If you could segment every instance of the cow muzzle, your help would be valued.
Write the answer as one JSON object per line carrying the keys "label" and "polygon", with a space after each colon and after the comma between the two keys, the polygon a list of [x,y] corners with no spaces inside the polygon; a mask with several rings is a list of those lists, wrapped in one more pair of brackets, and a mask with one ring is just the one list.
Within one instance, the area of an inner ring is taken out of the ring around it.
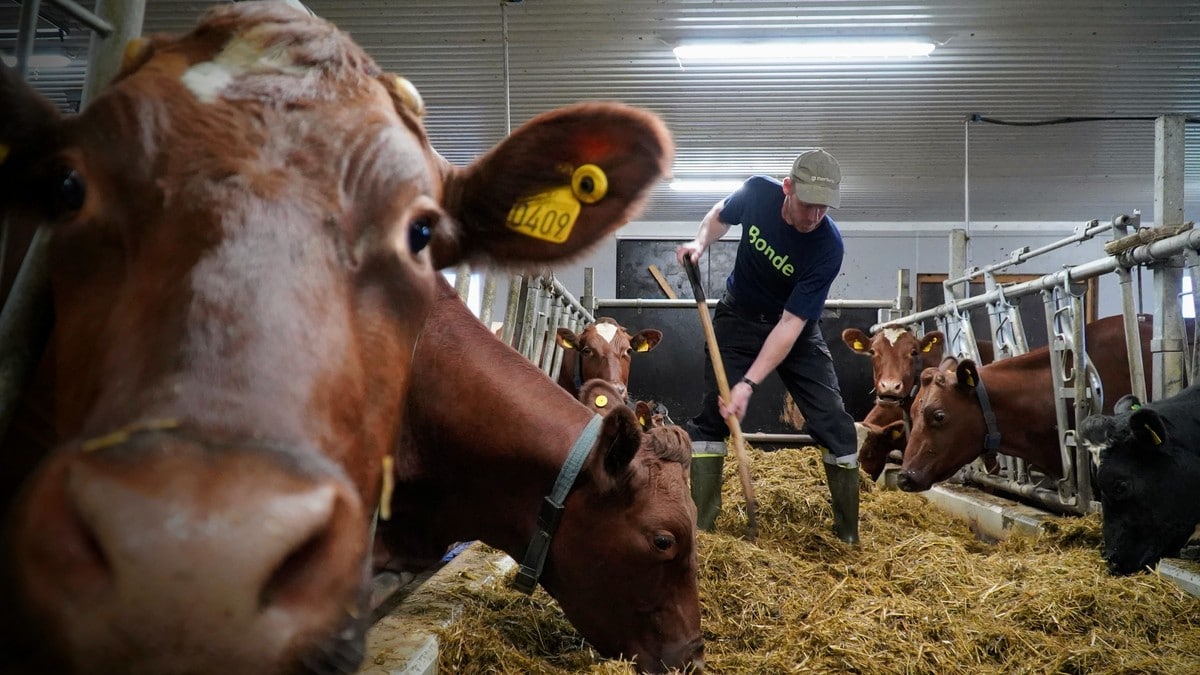
{"label": "cow muzzle", "polygon": [[[296,672],[314,651],[362,653],[333,646],[362,613],[369,522],[355,488],[344,477],[308,467],[300,453],[231,444],[212,445],[157,431],[88,451],[61,448],[38,473],[15,511],[12,531],[15,581],[30,615],[45,620],[45,650],[64,654],[70,671],[142,673],[177,672]],[[354,665],[320,670],[324,672],[351,672]]]}

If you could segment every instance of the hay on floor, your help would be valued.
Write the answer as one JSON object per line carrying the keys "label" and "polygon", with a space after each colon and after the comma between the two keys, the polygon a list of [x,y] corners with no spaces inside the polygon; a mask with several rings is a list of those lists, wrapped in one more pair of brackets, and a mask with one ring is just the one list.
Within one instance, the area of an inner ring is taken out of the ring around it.
{"label": "hay on floor", "polygon": [[[741,539],[745,526],[741,487],[731,460],[726,465],[723,509],[714,534],[701,533],[698,540],[702,619],[709,673],[1013,673],[1200,673],[1200,602],[1157,574],[1110,577],[1100,556],[1101,537],[1098,517],[1054,519],[1042,537],[1015,536],[994,546],[977,541],[965,524],[937,510],[917,495],[881,490],[863,480],[860,520],[861,547],[843,545],[830,531],[832,515],[818,450],[809,448],[774,452],[749,451],[758,502],[759,539],[754,545]],[[599,660],[563,617],[555,602],[539,589],[531,598],[505,587],[466,594],[463,620],[443,632],[439,669],[456,673],[628,673],[630,664]]]}

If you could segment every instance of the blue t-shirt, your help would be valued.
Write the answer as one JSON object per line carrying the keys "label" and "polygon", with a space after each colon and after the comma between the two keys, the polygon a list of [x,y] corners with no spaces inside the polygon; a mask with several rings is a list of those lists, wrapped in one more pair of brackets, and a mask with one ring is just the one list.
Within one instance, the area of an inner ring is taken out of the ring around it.
{"label": "blue t-shirt", "polygon": [[842,237],[833,220],[827,214],[816,229],[808,233],[799,232],[784,220],[781,212],[784,200],[782,182],[767,176],[752,176],[735,192],[726,198],[719,218],[728,225],[742,225],[742,232],[732,272],[725,283],[739,306],[753,313],[776,314],[784,309],[804,319],[815,320],[820,318],[830,287],[840,270],[844,254]]}

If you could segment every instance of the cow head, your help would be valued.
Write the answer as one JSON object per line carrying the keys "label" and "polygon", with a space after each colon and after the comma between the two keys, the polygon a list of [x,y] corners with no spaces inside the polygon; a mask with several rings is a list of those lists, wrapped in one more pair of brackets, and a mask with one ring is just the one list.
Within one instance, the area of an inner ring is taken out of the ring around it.
{"label": "cow head", "polygon": [[601,317],[578,334],[567,328],[558,328],[557,340],[564,350],[575,351],[581,365],[578,377],[585,381],[596,378],[606,380],[614,384],[624,397],[627,393],[630,365],[633,354],[650,351],[662,340],[661,330],[647,329],[631,334],[611,317]]}
{"label": "cow head", "polygon": [[1157,404],[1134,408],[1136,401],[1126,401],[1115,416],[1094,415],[1081,422],[1079,432],[1083,442],[1100,455],[1096,481],[1103,509],[1104,557],[1112,574],[1125,575],[1154,567],[1162,557],[1175,555],[1194,535],[1200,522],[1200,502],[1196,498],[1196,491],[1200,486],[1200,455],[1190,434],[1196,428],[1192,424],[1185,430],[1180,423],[1187,424],[1194,415],[1194,405],[1200,398],[1185,391],[1179,396],[1191,399],[1189,406],[1159,411]]}
{"label": "cow head", "polygon": [[918,373],[927,368],[936,366],[942,357],[944,346],[944,338],[941,332],[931,332],[920,338],[907,329],[899,327],[887,327],[869,338],[863,331],[853,328],[845,329],[842,334],[843,341],[855,353],[871,357],[875,391],[878,400],[882,402],[900,402],[909,396],[915,384]]}
{"label": "cow head", "polygon": [[949,358],[942,368],[928,368],[921,373],[919,390],[911,408],[911,426],[904,451],[901,471],[897,478],[898,487],[904,491],[917,492],[927,490],[935,483],[945,480],[981,454],[985,435],[985,420],[974,389],[980,378],[974,362],[968,359],[959,363]]}
{"label": "cow head", "polygon": [[[360,657],[367,615],[368,529],[379,498],[384,457],[396,442],[406,399],[413,345],[431,305],[437,267],[468,258],[542,261],[577,253],[613,228],[660,170],[666,133],[652,117],[621,106],[596,104],[547,113],[467,169],[452,168],[431,149],[421,125],[421,99],[405,81],[381,72],[365,53],[331,25],[278,3],[245,3],[215,7],[184,37],[160,36],[134,46],[117,81],[77,117],[61,118],[6,68],[0,67],[0,204],[12,218],[49,224],[49,270],[56,321],[51,346],[58,444],[28,480],[7,519],[0,560],[0,594],[9,599],[0,625],[0,669],[6,672],[352,672]],[[553,233],[528,232],[522,214],[548,190],[594,196],[599,180],[571,182],[584,162],[602,170],[621,199],[576,200],[574,217],[556,220]]]}
{"label": "cow head", "polygon": [[[655,428],[643,434],[632,411],[623,406],[607,415],[601,437],[568,499],[562,525],[552,541],[550,557],[540,583],[556,598],[572,623],[601,654],[635,659],[641,672],[661,672],[669,668],[683,668],[702,663],[694,526],[696,514],[689,487],[691,440],[679,426]],[[621,524],[614,526],[613,516],[618,516]]]}

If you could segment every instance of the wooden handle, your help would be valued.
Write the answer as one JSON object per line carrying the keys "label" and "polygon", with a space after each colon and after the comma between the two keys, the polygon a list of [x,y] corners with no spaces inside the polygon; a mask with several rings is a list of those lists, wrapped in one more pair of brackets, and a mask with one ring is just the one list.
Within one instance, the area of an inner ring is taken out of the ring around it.
{"label": "wooden handle", "polygon": [[647,267],[650,273],[656,281],[666,296],[670,299],[677,299],[677,295],[669,284],[656,265],[651,264]]}
{"label": "wooden handle", "polygon": [[[694,262],[685,257],[685,267],[697,298],[697,307],[721,398],[727,402],[731,400],[730,389],[702,288],[699,283],[699,275]],[[746,454],[739,420],[736,415],[731,413],[725,419],[734,442],[735,453],[747,511],[747,539],[755,542],[757,535],[757,503],[749,470],[749,462]]]}

